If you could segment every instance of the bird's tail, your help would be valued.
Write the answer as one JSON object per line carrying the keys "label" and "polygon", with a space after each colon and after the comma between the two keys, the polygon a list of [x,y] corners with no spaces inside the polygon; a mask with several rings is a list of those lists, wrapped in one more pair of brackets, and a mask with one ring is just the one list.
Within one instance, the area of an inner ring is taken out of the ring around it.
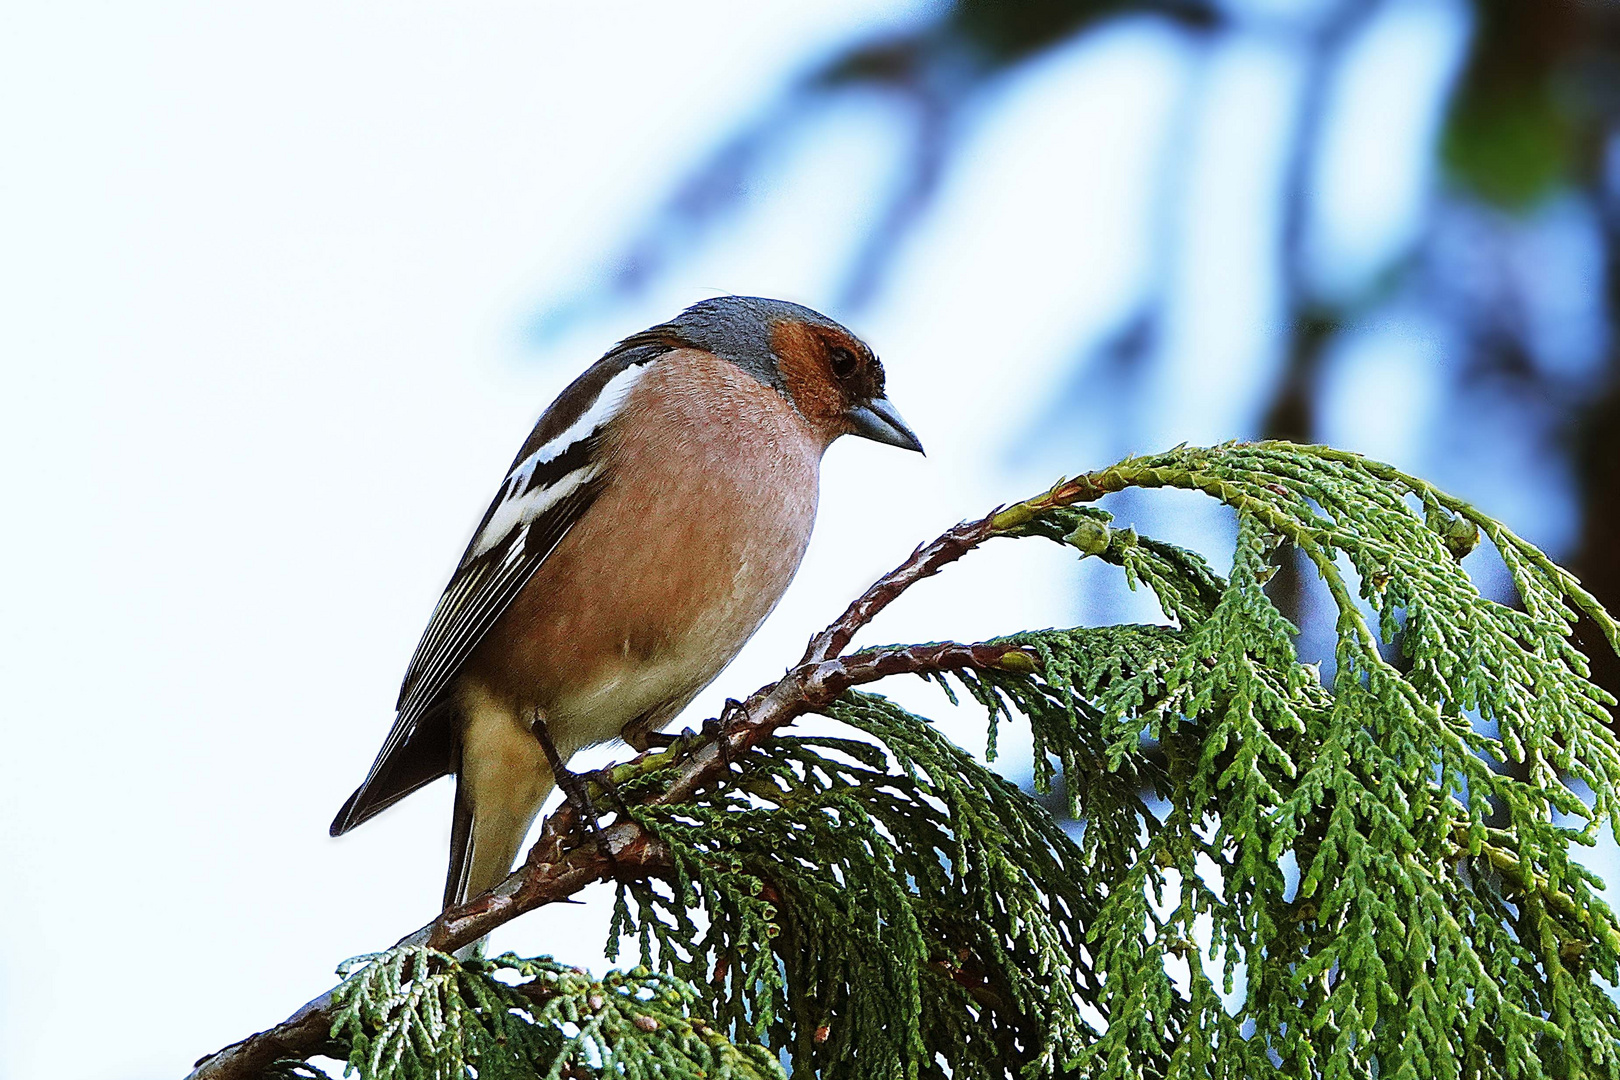
{"label": "bird's tail", "polygon": [[[506,803],[478,808],[464,773],[459,776],[452,823],[448,870],[443,905],[447,909],[493,888],[509,874],[527,833],[552,786],[548,772],[542,785],[532,785],[522,804]],[[462,959],[482,952],[483,938],[456,952]]]}
{"label": "bird's tail", "polygon": [[442,906],[446,910],[460,902],[465,897],[471,869],[472,837],[474,816],[470,796],[465,781],[458,775],[451,830],[448,871]]}

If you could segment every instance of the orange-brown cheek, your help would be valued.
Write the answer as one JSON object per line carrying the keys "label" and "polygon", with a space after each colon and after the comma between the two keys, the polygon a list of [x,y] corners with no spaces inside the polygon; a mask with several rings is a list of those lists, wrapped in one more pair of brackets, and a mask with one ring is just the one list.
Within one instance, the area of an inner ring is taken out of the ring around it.
{"label": "orange-brown cheek", "polygon": [[773,331],[772,346],[778,360],[778,366],[788,390],[800,412],[825,438],[830,439],[843,432],[845,404],[825,362],[821,343],[802,324],[777,324]]}

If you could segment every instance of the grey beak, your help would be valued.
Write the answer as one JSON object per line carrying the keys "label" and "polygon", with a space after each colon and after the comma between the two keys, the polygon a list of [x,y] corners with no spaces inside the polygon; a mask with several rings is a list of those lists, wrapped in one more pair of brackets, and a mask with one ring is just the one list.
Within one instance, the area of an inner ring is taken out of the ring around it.
{"label": "grey beak", "polygon": [[864,438],[924,454],[922,444],[904,421],[892,403],[885,397],[879,396],[863,405],[852,407],[845,414],[850,423],[852,433]]}

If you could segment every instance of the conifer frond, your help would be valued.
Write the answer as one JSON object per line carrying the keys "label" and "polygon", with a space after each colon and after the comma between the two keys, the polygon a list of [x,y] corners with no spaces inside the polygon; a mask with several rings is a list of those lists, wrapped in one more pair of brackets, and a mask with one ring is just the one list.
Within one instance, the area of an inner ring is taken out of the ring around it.
{"label": "conifer frond", "polygon": [[350,1048],[349,1065],[370,1080],[458,1080],[475,1075],[481,1080],[607,1076],[693,1080],[767,1080],[783,1076],[775,1057],[758,1047],[737,1047],[692,1009],[698,995],[679,980],[641,968],[626,972],[611,971],[601,978],[546,960],[525,960],[512,955],[463,961],[425,947],[400,947],[385,953],[356,958],[343,964],[332,1038]]}
{"label": "conifer frond", "polygon": [[[1571,576],[1497,522],[1411,476],[1344,452],[1285,444],[1236,445],[1132,459],[1085,480],[1105,488],[1174,486],[1207,492],[1237,510],[1238,535],[1231,579],[1207,614],[1183,600],[1204,571],[1188,568],[1167,584],[1141,573],[1177,626],[1041,632],[1014,637],[1042,656],[1042,679],[987,672],[974,679],[1011,700],[1035,725],[1038,746],[1087,739],[1107,752],[1063,758],[1074,812],[1111,842],[1087,847],[1091,874],[1112,884],[1095,920],[1093,956],[1110,1027],[1074,1064],[1085,1074],[1103,1076],[1190,1075],[1615,1076],[1620,1017],[1598,980],[1616,981],[1620,926],[1568,849],[1615,825],[1620,753],[1608,725],[1611,699],[1594,685],[1570,631],[1586,615],[1613,644],[1616,625]],[[1330,690],[1294,655],[1293,630],[1263,591],[1284,542],[1311,560],[1336,607],[1338,639]],[[1161,813],[1137,818],[1139,849],[1112,780],[1122,766],[1146,772],[1145,738],[1162,750]],[[1494,545],[1524,603],[1522,612],[1482,598],[1460,563],[1481,533]],[[1018,529],[1049,537],[1074,511],[1050,508]],[[1224,966],[1225,1002],[1196,959],[1195,940]],[[1191,964],[1182,989],[1171,984],[1167,953]],[[1231,985],[1238,964],[1246,965],[1246,987]]]}
{"label": "conifer frond", "polygon": [[[637,1075],[659,1040],[732,1054],[703,1075],[767,1076],[779,1052],[798,1076],[996,1078],[1066,1076],[1121,1080],[1193,1077],[1620,1078],[1620,1012],[1603,987],[1620,981],[1620,924],[1570,850],[1620,826],[1620,746],[1609,728],[1611,699],[1592,683],[1574,632],[1580,619],[1614,647],[1620,629],[1574,578],[1496,521],[1399,470],[1328,448],[1265,443],[1179,449],[1083,475],[936,540],[816,640],[838,643],[905,588],[990,537],[1044,537],[1122,567],[1125,584],[1154,592],[1165,623],[1048,629],[928,655],[989,658],[910,667],[986,706],[992,731],[1018,717],[1032,729],[1037,790],[1062,782],[1075,823],[1061,825],[1038,803],[888,698],[850,690],[821,708],[851,736],[759,735],[721,769],[713,734],[619,769],[620,819],[659,854],[621,882],[612,936],[638,939],[645,968],[597,981],[541,960],[456,967],[441,953],[386,953],[350,977],[334,1034],[366,1077],[498,1075],[509,1065],[555,1076],[569,1052],[593,1075]],[[1128,487],[1202,490],[1234,510],[1237,540],[1225,579],[1197,553],[1139,535],[1088,503]],[[1337,640],[1326,678],[1296,655],[1296,631],[1266,593],[1267,580],[1293,550],[1314,566],[1334,613]],[[1463,564],[1483,536],[1507,570],[1523,609],[1482,597]],[[657,794],[700,751],[713,763],[672,800]],[[887,673],[873,660],[915,646],[862,651],[838,662]],[[813,653],[781,686],[831,667]],[[689,1055],[656,1075],[699,1075]],[[635,1015],[657,1015],[656,1033],[636,1026]],[[594,992],[613,1006],[582,1012]],[[507,986],[498,970],[545,993]]]}
{"label": "conifer frond", "polygon": [[[635,813],[675,856],[678,877],[670,894],[628,885],[621,900],[621,930],[639,926],[674,973],[713,990],[716,1014],[789,1051],[798,1068],[824,1077],[939,1076],[941,1060],[955,1077],[1005,1077],[1009,1063],[1057,1063],[1094,1037],[1079,1009],[1099,988],[1076,959],[1093,905],[1076,848],[1048,813],[919,718],[880,696],[851,693],[827,711],[874,741],[782,735],[740,760],[732,780],[693,805]],[[705,911],[707,925],[700,929],[687,916],[694,907]]]}

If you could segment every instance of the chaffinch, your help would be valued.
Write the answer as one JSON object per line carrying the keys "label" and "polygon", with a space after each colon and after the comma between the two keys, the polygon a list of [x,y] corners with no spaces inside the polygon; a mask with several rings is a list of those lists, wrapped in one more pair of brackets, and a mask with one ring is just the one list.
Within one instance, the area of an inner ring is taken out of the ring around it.
{"label": "chaffinch", "polygon": [[338,813],[329,832],[340,835],[445,774],[457,779],[445,906],[484,892],[504,878],[554,781],[546,744],[561,764],[580,749],[619,737],[640,750],[724,668],[777,604],[805,554],[817,506],[820,458],[833,441],[846,433],[921,452],[921,445],[884,395],[885,372],[873,352],[849,330],[815,311],[785,301],[733,296],[702,301],[670,321],[622,340],[566,388],[541,416],[481,521],[429,622],[403,680],[394,725],[366,778]]}

